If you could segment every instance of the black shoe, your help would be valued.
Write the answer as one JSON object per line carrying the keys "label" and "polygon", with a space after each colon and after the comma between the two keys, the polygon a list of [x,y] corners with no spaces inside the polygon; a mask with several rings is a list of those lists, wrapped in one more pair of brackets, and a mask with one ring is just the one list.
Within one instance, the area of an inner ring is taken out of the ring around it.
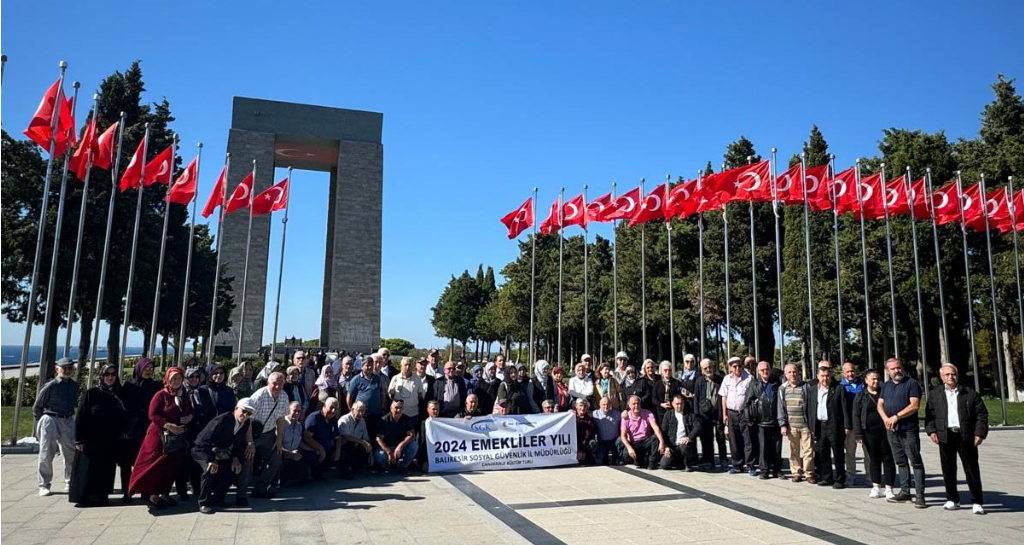
{"label": "black shoe", "polygon": [[825,480],[821,481],[818,481],[817,484],[819,486],[831,486],[835,484],[834,481],[830,480]]}
{"label": "black shoe", "polygon": [[178,502],[172,498],[168,498],[163,500],[163,502],[166,506],[170,507],[174,507],[178,506]]}
{"label": "black shoe", "polygon": [[212,514],[214,513],[214,509],[210,506],[206,505],[202,505],[199,509],[199,512],[203,514]]}
{"label": "black shoe", "polygon": [[130,495],[124,494],[121,499],[121,503],[126,505],[132,503],[132,498]]}
{"label": "black shoe", "polygon": [[906,502],[911,500],[911,496],[908,493],[901,491],[891,498],[887,498],[887,502],[892,503],[901,503]]}
{"label": "black shoe", "polygon": [[924,496],[921,494],[917,494],[914,500],[914,507],[919,509],[923,509],[927,507]]}
{"label": "black shoe", "polygon": [[833,489],[843,489],[845,488],[845,484],[841,481],[836,481],[832,486]]}
{"label": "black shoe", "polygon": [[759,479],[762,480],[767,480],[771,477],[770,476],[768,472],[761,472],[760,476],[759,474]]}
{"label": "black shoe", "polygon": [[161,510],[168,506],[164,501],[159,499],[154,502],[149,497],[145,497],[145,502],[148,507],[152,510]]}
{"label": "black shoe", "polygon": [[687,466],[684,471],[687,472],[693,472],[695,471],[695,467],[693,466]]}
{"label": "black shoe", "polygon": [[239,507],[247,507],[249,506],[249,502],[247,498],[245,497],[238,497],[235,501],[235,505]]}

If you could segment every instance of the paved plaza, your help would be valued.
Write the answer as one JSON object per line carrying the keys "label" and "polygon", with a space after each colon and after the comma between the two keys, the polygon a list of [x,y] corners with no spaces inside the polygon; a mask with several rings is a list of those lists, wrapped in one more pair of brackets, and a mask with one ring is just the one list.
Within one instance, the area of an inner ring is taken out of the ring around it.
{"label": "paved plaza", "polygon": [[[69,545],[166,544],[200,543],[254,545],[283,543],[492,545],[496,543],[641,544],[661,543],[772,544],[827,542],[843,545],[870,544],[1010,544],[1024,541],[1024,430],[994,430],[982,448],[981,465],[989,515],[976,517],[967,510],[944,512],[937,448],[922,435],[929,507],[925,510],[868,499],[866,487],[838,490],[778,480],[762,481],[743,475],[642,471],[629,468],[562,468],[449,475],[367,476],[355,481],[331,480],[297,489],[285,488],[275,500],[253,500],[250,508],[200,515],[193,504],[151,515],[139,500],[127,507],[117,502],[105,508],[75,509],[58,485],[53,496],[44,498],[36,494],[35,455],[6,455],[2,457],[2,539],[4,545],[53,544]],[[960,484],[966,501],[966,484]]]}

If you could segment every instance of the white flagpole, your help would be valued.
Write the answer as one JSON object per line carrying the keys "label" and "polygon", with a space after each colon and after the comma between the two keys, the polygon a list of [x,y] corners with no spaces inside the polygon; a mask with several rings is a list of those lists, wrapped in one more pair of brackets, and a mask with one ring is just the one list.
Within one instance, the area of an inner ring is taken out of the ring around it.
{"label": "white flagpole", "polygon": [[564,239],[563,228],[564,190],[564,186],[560,190],[556,215],[558,222],[557,226],[559,234],[559,267],[558,290],[557,329],[557,352],[555,360],[556,366],[560,366],[562,354],[562,306],[563,284],[563,255]]}
{"label": "white flagpole", "polygon": [[[699,295],[700,341],[700,353],[702,361],[706,356],[705,341],[706,343],[705,308],[704,273],[704,233],[705,227],[703,210],[698,213],[698,261],[699,283],[698,287]],[[698,170],[698,177],[697,190],[699,194],[702,188],[703,176],[703,170]]]}
{"label": "white flagpole", "polygon": [[[729,239],[728,230],[727,203],[722,203],[723,236],[724,240],[724,268],[726,311],[726,340],[726,357],[731,359],[731,345],[732,337],[730,308],[729,271]],[[725,172],[725,165],[723,162],[721,171]]]}
{"label": "white flagpole", "polygon": [[270,357],[271,361],[275,359],[276,345],[276,340],[278,332],[280,301],[281,292],[286,241],[288,216],[290,204],[290,191],[293,184],[292,178],[292,167],[289,167],[287,173],[287,185],[285,197],[286,203],[282,224],[281,253],[279,263],[279,270],[275,308],[275,315]]}
{"label": "white flagpole", "polygon": [[973,298],[971,289],[966,227],[963,206],[963,189],[962,184],[961,173],[958,169],[956,173],[957,195],[960,219],[960,223],[965,270],[965,278],[969,323],[968,327],[971,357],[973,369],[975,390],[980,392],[980,373],[978,365],[974,332]]}
{"label": "white flagpole", "polygon": [[587,191],[588,187],[585,183],[583,186],[583,209],[584,243],[583,247],[584,265],[584,273],[583,277],[584,281],[584,353],[589,354],[589,310],[588,306],[589,302],[588,280],[589,272],[588,250],[589,234],[587,227],[587,215],[588,211],[587,206]]}
{"label": "white flagpole", "polygon": [[118,140],[115,160],[111,172],[111,193],[108,207],[107,222],[101,266],[93,331],[93,348],[90,361],[87,387],[91,387],[95,368],[96,357],[104,296],[108,259],[111,240],[115,204],[118,191],[118,179],[126,113],[121,111],[118,129]]}
{"label": "white flagpole", "polygon": [[[72,336],[72,331],[75,318],[74,313],[75,301],[77,294],[77,284],[82,242],[84,231],[84,223],[92,164],[93,164],[92,149],[87,149],[86,154],[86,172],[83,184],[74,261],[73,268],[71,290],[68,307],[68,314],[65,341],[63,348],[63,357],[70,357],[70,347]],[[98,94],[94,94],[94,104],[92,112],[93,123],[96,124]],[[78,358],[80,362],[84,362],[87,355],[79,353]],[[91,349],[95,351],[95,346]]]}
{"label": "white flagpole", "polygon": [[995,343],[996,361],[998,369],[999,391],[999,398],[1001,403],[1002,425],[1007,426],[1006,387],[1005,371],[1002,350],[995,285],[995,275],[992,257],[990,224],[989,219],[988,199],[986,190],[985,175],[980,174],[980,195],[986,238],[990,293]]}
{"label": "white flagpole", "polygon": [[[170,202],[166,200],[166,196],[170,191],[172,181],[169,181],[167,190],[165,191],[163,223],[160,250],[158,262],[158,267],[149,340],[147,353],[151,359],[155,354],[155,344],[157,335],[158,317],[162,287],[162,282],[169,218],[169,208]],[[177,135],[172,133],[172,141],[171,146],[172,154],[168,168],[169,172],[169,176],[173,179],[174,161],[176,154]],[[160,368],[166,368],[167,362],[162,360]]]}
{"label": "white flagpole", "polygon": [[928,376],[928,364],[926,355],[925,338],[923,319],[923,308],[920,284],[920,278],[918,254],[916,230],[916,219],[914,215],[914,206],[915,196],[913,193],[911,178],[911,169],[907,165],[905,176],[906,191],[910,207],[910,219],[912,234],[912,245],[914,262],[915,282],[915,288],[917,301],[920,353],[920,357],[923,371],[923,378],[926,389],[929,387]]}
{"label": "white flagpole", "polygon": [[225,225],[223,221],[224,215],[224,209],[227,203],[227,182],[229,178],[230,170],[230,153],[226,153],[225,157],[224,178],[224,184],[222,188],[221,203],[218,214],[217,251],[214,276],[214,281],[209,335],[205,342],[206,346],[204,347],[208,367],[213,364],[218,303],[219,275],[220,266],[223,247],[223,238]]}
{"label": "white flagpole", "polygon": [[[648,352],[647,348],[646,325],[646,279],[645,275],[646,271],[645,258],[645,223],[641,223],[641,232],[640,247],[641,253],[641,307],[642,311],[641,322],[642,348],[642,360],[646,360]],[[646,201],[646,194],[644,188],[645,179],[641,178],[639,186],[640,188],[639,195],[641,210]]]}
{"label": "white flagpole", "polygon": [[[669,328],[670,354],[668,361],[672,362],[674,367],[676,351],[675,338],[674,315],[673,273],[672,262],[672,232],[671,219],[666,216],[665,224],[667,237],[668,286],[669,316]],[[664,199],[662,203],[663,213],[667,208],[667,204],[669,199],[671,175],[666,175]]]}
{"label": "white flagpole", "polygon": [[237,355],[237,360],[241,362],[244,333],[245,315],[247,284],[247,276],[250,253],[251,237],[251,229],[253,216],[252,211],[253,196],[256,186],[256,175],[257,163],[255,159],[252,162],[252,185],[249,189],[249,200],[247,208],[249,213],[243,274],[242,297],[240,311],[239,323],[237,326],[238,332]]}
{"label": "white flagpole", "polygon": [[1013,253],[1016,281],[1019,321],[1021,331],[1022,347],[1022,362],[1024,362],[1024,295],[1022,295],[1021,278],[1021,270],[1019,257],[1018,236],[1014,223],[1016,219],[1017,212],[1014,197],[1014,193],[1013,176],[1008,176],[1008,206],[1011,222],[1011,229],[1014,251]]}
{"label": "white flagpole", "polygon": [[872,332],[869,291],[869,282],[867,268],[865,223],[861,184],[860,165],[859,157],[856,162],[855,178],[856,188],[856,195],[860,214],[861,246],[863,277],[864,298],[865,308],[865,338],[868,364],[868,368],[874,368],[873,359]]}
{"label": "white flagpole", "polygon": [[885,163],[881,163],[880,184],[885,223],[886,242],[888,262],[887,260],[890,289],[890,297],[894,356],[898,359],[900,358],[899,345],[895,299],[895,290],[893,269],[892,262],[893,260],[891,239],[890,218],[888,210],[888,198],[887,185],[885,173]]}
{"label": "white flagpole", "polygon": [[[51,258],[51,264],[47,286],[47,292],[44,322],[44,332],[39,371],[40,382],[38,386],[41,390],[44,381],[42,379],[48,376],[49,344],[50,333],[55,326],[53,322],[57,315],[56,304],[54,300],[56,279],[61,243],[61,238],[69,166],[72,148],[69,141],[65,151],[55,230]],[[74,92],[71,113],[72,120],[74,117],[78,102],[78,91],[81,85],[77,81],[73,83]],[[60,104],[59,99],[55,106],[54,115],[59,117]],[[43,215],[46,215],[46,211],[42,210]]]}
{"label": "white flagpole", "polygon": [[[36,299],[39,287],[38,277],[43,249],[49,197],[53,168],[60,108],[63,95],[63,83],[68,62],[60,61],[59,65],[58,92],[57,99],[54,104],[50,129],[49,155],[44,178],[42,199],[37,230],[37,240],[32,273],[31,277],[25,324],[25,331],[20,363],[13,424],[11,429],[10,444],[16,444],[21,412],[25,381],[29,357],[29,353],[36,307]],[[44,347],[46,343],[44,338]]]}
{"label": "white flagpole", "polygon": [[779,367],[783,368],[785,364],[784,350],[785,344],[785,331],[783,325],[783,294],[781,280],[781,271],[782,267],[781,254],[781,237],[779,221],[779,204],[777,182],[777,149],[773,147],[771,159],[771,170],[773,197],[772,205],[773,209],[776,247],[777,287],[779,319]]}
{"label": "white flagpole", "polygon": [[[753,200],[748,200],[749,219],[750,227],[751,262],[752,298],[752,309],[753,341],[752,352],[756,360],[760,360],[759,343],[759,334],[757,292],[756,263],[756,255],[755,222]],[[747,165],[752,164],[753,156],[747,156]]]}
{"label": "white flagpole", "polygon": [[[844,340],[846,331],[843,325],[842,314],[842,297],[840,255],[838,209],[837,202],[838,196],[835,186],[835,154],[829,156],[829,170],[831,174],[831,183],[830,196],[832,201],[833,215],[833,227],[836,275],[837,317],[839,337],[838,336],[840,361],[845,362]],[[804,378],[809,377],[805,366],[804,373]],[[814,365],[813,358],[810,364]]]}
{"label": "white flagpole", "polygon": [[[811,251],[809,231],[809,208],[807,187],[806,158],[806,153],[801,152],[800,156],[801,166],[801,181],[803,204],[803,216],[805,231],[805,254],[808,306],[809,340],[810,356],[809,360],[813,363],[816,357],[815,340],[814,310],[811,273]],[[802,358],[803,372],[806,373],[807,367],[807,363],[806,359]],[[839,340],[841,345],[842,339]]]}
{"label": "white flagpole", "polygon": [[[613,268],[613,342],[614,352],[618,352],[620,348],[618,341],[618,316],[617,293],[617,230],[618,220],[612,220],[613,234],[612,248]],[[611,197],[613,203],[616,198],[616,182],[611,183],[612,188]]]}
{"label": "white flagpole", "polygon": [[926,169],[926,176],[927,192],[926,205],[928,209],[931,221],[935,254],[935,261],[937,280],[944,347],[947,358],[951,355],[950,348],[949,331],[947,327],[946,314],[941,268],[941,256],[938,238],[936,220],[934,210],[933,190],[932,186],[931,171],[930,167]]}
{"label": "white flagpole", "polygon": [[532,220],[531,255],[531,279],[530,302],[530,325],[529,329],[530,341],[529,364],[532,366],[536,360],[536,346],[534,333],[535,317],[535,287],[536,265],[537,211],[537,194],[538,188],[534,186],[531,204]]}
{"label": "white flagpole", "polygon": [[142,211],[146,161],[148,150],[150,128],[149,123],[145,123],[145,128],[141,169],[138,191],[132,248],[131,253],[124,315],[122,323],[123,328],[118,365],[118,376],[123,375],[124,361],[128,333],[130,326],[129,322],[133,289],[133,283]]}
{"label": "white flagpole", "polygon": [[191,270],[193,249],[195,242],[194,233],[198,198],[199,194],[199,178],[201,162],[201,156],[203,145],[200,141],[197,146],[198,150],[196,159],[195,192],[192,202],[192,208],[189,235],[189,244],[187,252],[187,256],[186,273],[183,292],[182,310],[178,340],[178,344],[175,351],[177,366],[181,368],[185,350],[185,339],[188,307],[189,302]]}

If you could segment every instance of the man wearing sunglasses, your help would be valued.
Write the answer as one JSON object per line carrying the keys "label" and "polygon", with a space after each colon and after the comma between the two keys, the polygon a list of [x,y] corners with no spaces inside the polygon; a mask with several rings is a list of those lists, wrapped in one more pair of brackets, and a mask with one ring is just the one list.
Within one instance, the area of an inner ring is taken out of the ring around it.
{"label": "man wearing sunglasses", "polygon": [[201,514],[213,514],[215,506],[222,505],[228,489],[243,470],[242,460],[245,455],[250,417],[256,409],[256,405],[248,398],[241,398],[232,413],[224,413],[212,419],[199,434],[191,451],[192,458],[204,469],[200,479],[199,503]]}

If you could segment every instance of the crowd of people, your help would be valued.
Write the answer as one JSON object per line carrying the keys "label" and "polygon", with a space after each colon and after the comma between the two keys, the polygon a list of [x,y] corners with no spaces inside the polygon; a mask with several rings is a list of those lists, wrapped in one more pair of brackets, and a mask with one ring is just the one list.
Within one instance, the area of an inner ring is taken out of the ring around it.
{"label": "crowd of people", "polygon": [[[70,500],[81,508],[108,504],[119,468],[123,503],[139,494],[154,512],[196,497],[201,513],[214,513],[234,485],[236,505],[247,506],[250,498],[273,498],[278,488],[336,476],[347,480],[365,470],[384,473],[430,470],[424,429],[429,419],[574,411],[580,464],[631,465],[650,470],[721,471],[765,479],[777,478],[840,489],[856,483],[856,450],[861,449],[871,497],[926,508],[918,416],[923,390],[895,358],[887,360],[884,371],[869,368],[862,377],[853,363],[843,363],[836,377],[830,363],[822,360],[811,378],[804,381],[793,363],[779,370],[752,357],[728,359],[724,376],[713,361],[687,354],[678,374],[671,362],[643,361],[639,374],[624,351],[598,366],[585,354],[565,378],[562,368],[539,359],[531,372],[523,366],[507,363],[501,354],[484,366],[448,361],[442,365],[436,349],[416,362],[404,356],[395,368],[387,347],[371,355],[326,360],[297,349],[286,367],[273,360],[257,373],[247,360],[234,367],[189,365],[168,368],[161,383],[154,379],[155,362],[141,357],[123,385],[114,365],[103,367],[99,383],[79,398],[71,360],[59,360],[57,377],[41,388],[34,407],[40,444],[38,474],[40,495],[51,495],[54,454],[61,450]],[[979,393],[959,383],[956,367],[947,363],[940,368],[941,384],[929,393],[925,410],[926,435],[938,445],[948,510],[958,509],[957,456],[963,464],[975,514],[985,514],[977,451],[988,433],[987,411]],[[789,439],[789,472],[783,472],[782,437]]]}

